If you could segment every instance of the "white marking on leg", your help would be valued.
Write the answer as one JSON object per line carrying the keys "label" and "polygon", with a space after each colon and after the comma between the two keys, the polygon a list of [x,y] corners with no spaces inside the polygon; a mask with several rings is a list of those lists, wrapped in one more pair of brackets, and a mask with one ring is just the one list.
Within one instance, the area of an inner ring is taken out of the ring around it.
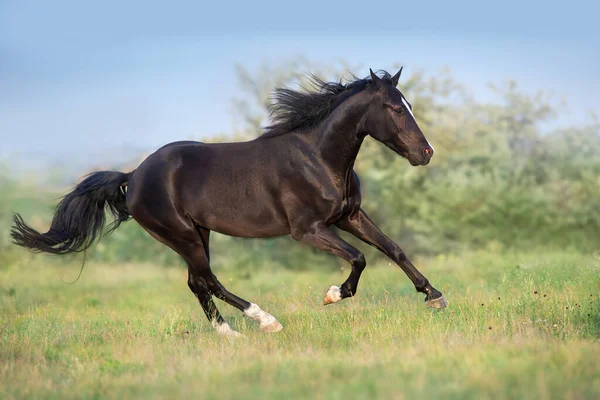
{"label": "white marking on leg", "polygon": [[244,310],[244,314],[249,317],[259,322],[261,327],[261,328],[276,322],[276,319],[270,314],[264,311],[257,305],[253,303],[250,303],[250,307]]}
{"label": "white marking on leg", "polygon": [[218,334],[222,336],[231,336],[235,337],[241,335],[240,333],[232,329],[229,324],[225,321],[224,321],[220,323],[215,319],[213,319],[211,323],[212,325],[215,329],[217,333]]}
{"label": "white marking on leg", "polygon": [[252,319],[259,322],[261,329],[270,332],[275,332],[279,331],[283,328],[276,318],[270,314],[264,311],[257,305],[251,302],[249,307],[245,311],[244,309],[244,314]]}
{"label": "white marking on leg", "polygon": [[331,286],[328,290],[325,297],[325,304],[334,303],[338,302],[343,299],[342,298],[340,288],[337,286]]}

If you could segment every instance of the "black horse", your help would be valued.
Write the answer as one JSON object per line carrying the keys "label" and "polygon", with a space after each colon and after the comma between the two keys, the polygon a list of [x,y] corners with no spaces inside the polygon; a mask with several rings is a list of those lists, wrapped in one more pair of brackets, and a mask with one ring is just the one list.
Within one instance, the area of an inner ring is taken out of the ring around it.
{"label": "black horse", "polygon": [[341,286],[330,286],[324,300],[325,304],[334,303],[356,294],[360,276],[366,265],[364,255],[329,229],[332,224],[378,249],[399,265],[413,282],[417,291],[425,294],[426,305],[443,309],[447,304],[443,297],[407,258],[401,248],[382,233],[361,207],[360,183],[353,166],[364,138],[368,135],[383,143],[415,166],[428,164],[434,152],[416,123],[410,104],[396,87],[402,68],[394,77],[386,72],[380,78],[370,70],[370,77],[345,84],[324,82],[315,78],[316,91],[307,93],[281,88],[276,90],[272,113],[275,122],[258,138],[246,142],[211,144],[189,141],[169,143],[145,159],[137,169],[129,173],[106,171],[92,173],[63,198],[57,207],[49,231],[42,234],[29,227],[17,213],[14,218],[12,236],[16,244],[33,250],[61,254],[82,251],[88,248],[103,229],[106,207],[114,215],[115,221],[109,232],[131,216],[151,235],[181,255],[188,265],[188,284],[215,328],[220,334],[237,335],[223,319],[212,300],[213,295],[239,309],[247,316],[258,321],[265,332],[278,332],[283,327],[275,318],[257,306],[229,292],[218,280],[210,268],[209,240],[210,230],[237,237],[271,237],[290,234],[293,238],[340,257],[351,264],[351,273]]}

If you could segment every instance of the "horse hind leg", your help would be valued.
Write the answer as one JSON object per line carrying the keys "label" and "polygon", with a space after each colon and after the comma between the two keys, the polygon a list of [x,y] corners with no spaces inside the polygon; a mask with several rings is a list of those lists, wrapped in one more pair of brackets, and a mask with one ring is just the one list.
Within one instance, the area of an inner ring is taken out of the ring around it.
{"label": "horse hind leg", "polygon": [[188,271],[188,286],[197,298],[206,316],[219,335],[236,337],[241,335],[240,333],[232,329],[222,316],[213,301],[212,295],[208,289],[206,282],[202,279],[197,279],[192,276],[191,272]]}
{"label": "horse hind leg", "polygon": [[257,305],[240,298],[227,290],[212,272],[210,268],[210,255],[208,247],[210,231],[202,227],[196,226],[205,248],[206,261],[193,264],[194,273],[191,274],[196,274],[204,279],[210,292],[218,298],[235,307],[244,313],[244,315],[258,322],[262,330],[268,333],[273,333],[281,331],[283,327],[272,315],[263,310]]}
{"label": "horse hind leg", "polygon": [[197,297],[207,317],[218,333],[228,335],[235,335],[236,332],[224,325],[225,321],[218,312],[211,297],[215,296],[240,310],[247,316],[259,322],[262,329],[266,332],[279,332],[283,327],[275,318],[261,309],[256,305],[236,296],[230,292],[219,282],[210,269],[209,240],[210,231],[196,225],[189,217],[174,212],[168,219],[164,218],[159,221],[149,213],[140,213],[139,217],[132,211],[133,218],[156,239],[165,244],[178,253],[188,263],[188,286]]}
{"label": "horse hind leg", "polygon": [[154,215],[150,213],[140,213],[138,217],[135,212],[132,214],[135,220],[154,238],[169,247],[180,255],[188,263],[188,285],[191,291],[197,298],[205,314],[219,335],[226,336],[237,336],[240,334],[232,329],[222,316],[214,303],[212,299],[212,295],[204,279],[199,276],[194,276],[193,272],[195,268],[193,264],[194,260],[189,258],[189,252],[195,249],[204,254],[204,245],[193,225],[189,219],[185,217],[181,218],[177,215],[173,218],[169,218],[169,224],[167,225],[156,219]]}

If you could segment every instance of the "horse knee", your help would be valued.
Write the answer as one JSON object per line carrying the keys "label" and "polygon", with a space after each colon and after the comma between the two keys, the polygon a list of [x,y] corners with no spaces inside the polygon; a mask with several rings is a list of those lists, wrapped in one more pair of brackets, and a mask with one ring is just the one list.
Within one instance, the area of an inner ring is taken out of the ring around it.
{"label": "horse knee", "polygon": [[189,288],[195,295],[196,293],[195,283],[194,283],[192,278],[190,277],[189,277],[187,282]]}
{"label": "horse knee", "polygon": [[366,266],[366,260],[363,253],[358,253],[350,262],[353,268],[359,271],[363,271]]}

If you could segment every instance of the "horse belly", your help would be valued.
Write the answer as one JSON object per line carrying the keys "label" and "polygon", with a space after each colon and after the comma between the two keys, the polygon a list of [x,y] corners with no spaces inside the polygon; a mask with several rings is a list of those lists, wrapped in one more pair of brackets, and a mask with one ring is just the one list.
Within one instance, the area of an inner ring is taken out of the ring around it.
{"label": "horse belly", "polygon": [[178,186],[184,188],[180,193],[182,208],[200,225],[206,228],[226,235],[242,237],[267,237],[289,234],[289,226],[286,215],[281,204],[283,194],[279,187],[280,178],[277,166],[273,165],[273,159],[265,157],[265,151],[253,147],[251,142],[219,146],[201,146],[195,150],[187,149],[189,154],[182,154],[182,162],[178,172]]}
{"label": "horse belly", "polygon": [[226,235],[240,237],[268,237],[285,235],[289,233],[289,225],[284,212],[278,206],[278,201],[272,197],[264,190],[245,190],[244,185],[231,185],[225,190],[206,190],[201,194],[201,198],[195,205],[192,215],[198,224],[206,228]]}

